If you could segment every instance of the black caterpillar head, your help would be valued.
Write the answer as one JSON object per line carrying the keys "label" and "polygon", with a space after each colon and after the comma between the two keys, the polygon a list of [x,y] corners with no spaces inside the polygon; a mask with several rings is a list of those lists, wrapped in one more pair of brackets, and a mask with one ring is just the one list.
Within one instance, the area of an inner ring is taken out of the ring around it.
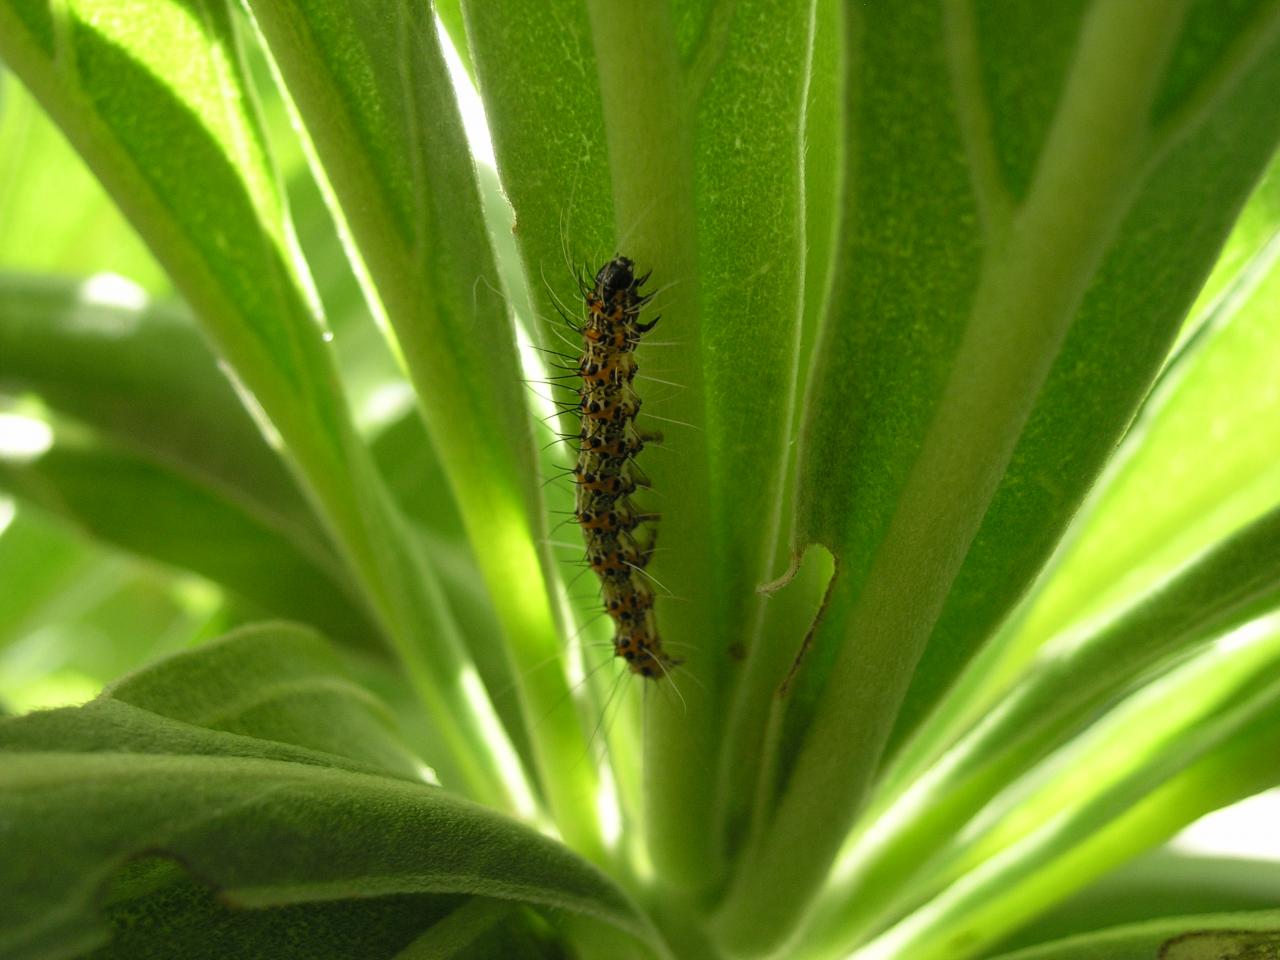
{"label": "black caterpillar head", "polygon": [[635,284],[634,267],[633,261],[626,257],[617,256],[602,266],[595,277],[595,289],[606,302],[614,302],[621,293],[631,290]]}

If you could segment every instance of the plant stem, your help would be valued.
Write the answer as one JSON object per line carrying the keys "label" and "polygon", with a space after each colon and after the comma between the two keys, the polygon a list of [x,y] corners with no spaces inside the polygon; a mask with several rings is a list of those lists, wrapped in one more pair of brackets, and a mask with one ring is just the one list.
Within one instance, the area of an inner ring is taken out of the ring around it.
{"label": "plant stem", "polygon": [[[616,235],[628,254],[659,278],[680,280],[664,294],[662,327],[682,346],[664,359],[664,376],[683,386],[679,401],[647,405],[645,411],[699,424],[706,423],[698,313],[697,253],[691,129],[673,25],[666,5],[634,0],[589,0],[614,190]],[[649,842],[657,866],[667,883],[688,888],[705,887],[720,872],[709,823],[716,744],[714,738],[715,676],[709,613],[711,588],[709,486],[706,442],[696,429],[662,422],[666,444],[679,451],[679,464],[655,451],[644,467],[662,492],[662,542],[676,547],[654,557],[652,575],[687,602],[658,597],[658,624],[665,638],[680,643],[679,656],[684,661],[671,678],[656,681],[646,693],[646,775]]]}

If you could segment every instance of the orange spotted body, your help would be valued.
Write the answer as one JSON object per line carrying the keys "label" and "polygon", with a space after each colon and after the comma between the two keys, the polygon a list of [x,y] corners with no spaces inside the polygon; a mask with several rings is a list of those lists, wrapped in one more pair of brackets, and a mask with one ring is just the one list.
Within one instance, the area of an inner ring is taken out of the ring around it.
{"label": "orange spotted body", "polygon": [[[595,453],[615,464],[617,469],[621,469],[622,465],[633,458],[643,450],[646,439],[655,439],[655,434],[641,435],[627,422],[616,424],[610,421],[602,421],[584,418],[583,428],[578,438],[581,442],[581,449],[589,453]],[[593,425],[589,430],[587,424]]]}
{"label": "orange spotted body", "polygon": [[617,497],[626,497],[634,493],[639,485],[627,468],[631,465],[627,462],[621,470],[615,470],[608,459],[594,452],[587,452],[573,468],[576,483],[582,488],[590,492],[607,494]]}
{"label": "orange spotted body", "polygon": [[629,499],[639,485],[633,462],[648,441],[660,439],[656,433],[641,433],[634,426],[642,401],[632,386],[637,369],[634,352],[643,334],[652,329],[658,318],[643,324],[638,317],[649,298],[638,291],[648,276],[636,278],[632,261],[619,255],[600,268],[591,285],[582,284],[587,316],[581,330],[585,345],[576,370],[582,381],[576,406],[581,419],[578,459],[571,473],[577,486],[575,520],[583,531],[589,566],[601,580],[604,609],[615,624],[614,650],[632,673],[652,679],[666,677],[677,662],[664,653],[657,628],[653,600],[644,569],[652,555],[656,534],[650,525],[656,516],[638,512]]}

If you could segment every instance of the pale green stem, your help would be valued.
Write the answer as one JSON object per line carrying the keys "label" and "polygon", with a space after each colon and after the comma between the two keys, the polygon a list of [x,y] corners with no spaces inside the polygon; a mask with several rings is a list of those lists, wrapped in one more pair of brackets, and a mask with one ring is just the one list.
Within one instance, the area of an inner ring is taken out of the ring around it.
{"label": "pale green stem", "polygon": [[[679,279],[664,295],[662,335],[681,342],[680,349],[664,356],[664,377],[682,384],[677,418],[705,423],[698,315],[697,258],[691,122],[669,9],[642,0],[589,0],[612,176],[617,237],[627,245],[626,253],[659,281]],[[657,451],[645,455],[644,469],[651,475],[656,489],[668,491],[662,502],[661,542],[678,546],[655,556],[649,571],[680,599],[666,599],[658,587],[657,620],[663,637],[680,643],[681,667],[646,690],[646,755],[647,827],[652,855],[665,880],[680,887],[703,887],[719,873],[709,821],[715,763],[714,708],[715,659],[709,647],[711,598],[709,480],[705,441],[695,429],[661,422],[666,443],[679,452],[679,463]],[[653,402],[644,412],[663,415],[670,406]]]}

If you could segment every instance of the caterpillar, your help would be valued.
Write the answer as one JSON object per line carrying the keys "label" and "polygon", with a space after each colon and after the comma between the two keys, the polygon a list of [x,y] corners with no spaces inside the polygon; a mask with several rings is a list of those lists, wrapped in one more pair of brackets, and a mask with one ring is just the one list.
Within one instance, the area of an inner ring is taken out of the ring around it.
{"label": "caterpillar", "polygon": [[591,283],[579,275],[579,286],[586,305],[586,320],[578,330],[584,341],[576,372],[581,382],[575,407],[580,419],[577,458],[571,473],[576,486],[574,520],[582,529],[588,565],[600,580],[605,612],[615,626],[614,653],[624,660],[631,673],[655,680],[666,676],[678,662],[664,653],[654,614],[654,598],[643,573],[656,544],[656,514],[642,513],[629,499],[647,481],[634,462],[646,443],[660,440],[660,434],[640,432],[633,424],[643,403],[632,385],[638,370],[634,352],[642,336],[654,327],[659,318],[641,323],[640,312],[652,297],[639,291],[650,275],[636,276],[633,261],[619,254],[600,267]]}

